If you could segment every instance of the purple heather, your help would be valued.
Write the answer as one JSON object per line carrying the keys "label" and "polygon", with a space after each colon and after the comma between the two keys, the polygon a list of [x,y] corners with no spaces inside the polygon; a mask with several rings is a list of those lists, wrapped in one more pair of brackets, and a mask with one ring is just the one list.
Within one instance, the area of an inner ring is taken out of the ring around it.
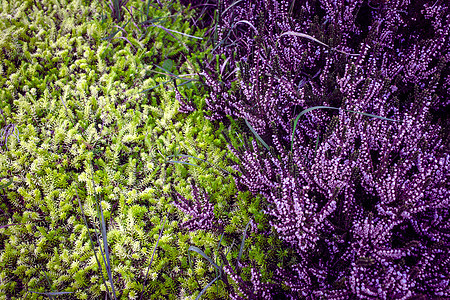
{"label": "purple heather", "polygon": [[[274,276],[288,288],[285,297],[295,299],[314,296],[329,299],[394,299],[450,297],[450,283],[449,186],[448,107],[450,96],[450,31],[449,4],[445,1],[333,1],[329,0],[313,1],[240,1],[223,0],[221,9],[223,13],[217,26],[218,41],[225,40],[214,54],[225,55],[231,70],[240,69],[232,75],[222,74],[223,81],[219,81],[214,60],[201,71],[211,96],[206,102],[210,120],[226,122],[228,114],[235,119],[245,119],[273,150],[267,152],[255,138],[239,150],[229,143],[228,148],[240,161],[233,167],[243,175],[235,179],[237,187],[265,197],[270,206],[264,210],[281,239],[297,252],[297,265],[276,271]],[[239,292],[254,295],[258,290],[259,281],[244,282],[229,268],[225,268],[234,281],[239,284]],[[301,111],[316,106],[339,107],[340,111],[321,109],[309,111],[298,120],[291,152],[293,121]],[[328,47],[300,36],[281,35],[289,31],[310,35]],[[348,110],[366,113],[395,120],[396,122],[365,116]],[[229,93],[233,82],[239,84],[239,90]],[[351,57],[335,50],[359,54]]]}

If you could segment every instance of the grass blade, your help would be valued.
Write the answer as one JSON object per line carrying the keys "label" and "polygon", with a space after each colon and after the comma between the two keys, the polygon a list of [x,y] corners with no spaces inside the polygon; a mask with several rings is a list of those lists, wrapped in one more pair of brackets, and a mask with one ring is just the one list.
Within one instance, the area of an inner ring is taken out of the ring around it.
{"label": "grass blade", "polygon": [[166,76],[169,74],[161,72],[160,72],[153,70],[147,70],[147,72],[151,72],[162,75],[166,75]]}
{"label": "grass blade", "polygon": [[[218,14],[219,10],[214,10],[214,22],[215,20],[213,39],[213,46],[217,43],[217,39],[218,35],[217,31],[217,27],[220,21],[221,17],[222,16]],[[217,7],[218,8],[220,8],[221,2],[220,4],[220,0],[218,0]],[[211,53],[212,53],[215,51],[213,50]],[[227,33],[230,34],[230,31]]]}
{"label": "grass blade", "polygon": [[269,147],[256,132],[253,128],[248,122],[247,119],[244,118],[245,121],[247,125],[250,129],[252,132],[260,142],[264,145],[266,149],[270,151],[270,148]]}
{"label": "grass blade", "polygon": [[[144,283],[146,283],[148,275],[149,270],[152,264],[152,263],[156,249],[158,245],[160,239],[164,229],[165,222],[165,218],[164,217],[164,222],[162,226],[162,228],[159,235],[157,242],[153,251],[150,263],[148,267]],[[145,290],[145,286],[144,284],[143,290],[141,294],[140,299],[141,300]]]}
{"label": "grass blade", "polygon": [[[294,122],[293,132],[292,134],[291,151],[291,153],[293,149],[294,135],[297,124],[300,117],[310,111],[317,109],[328,109],[341,110],[341,108],[332,107],[324,106],[316,106],[314,107],[308,108],[302,111],[296,118]],[[350,112],[357,113],[367,116],[377,118],[384,120],[396,122],[400,122],[396,120],[379,116],[371,114],[360,112],[350,110],[342,109],[342,110]]]}
{"label": "grass blade", "polygon": [[376,118],[389,121],[398,122],[400,121],[398,120],[396,120],[392,119],[379,116],[367,113],[360,112],[349,110],[345,110],[349,112],[357,113],[367,116]]}
{"label": "grass blade", "polygon": [[[188,249],[188,251],[189,263],[190,261],[190,253],[189,251],[193,251],[196,252],[202,256],[206,259],[220,272],[220,277],[222,274],[222,269],[209,257],[200,249],[199,248],[194,246],[190,246]],[[190,263],[190,267],[192,268],[191,263]]]}
{"label": "grass blade", "polygon": [[0,189],[6,188],[7,187],[13,183],[13,179],[11,178],[10,178],[8,183],[4,184],[5,185],[0,185]]}
{"label": "grass blade", "polygon": [[152,26],[162,29],[165,31],[180,43],[188,50],[189,50],[188,46],[177,38],[171,33],[171,30],[167,29],[164,27],[159,25],[153,24]]}
{"label": "grass blade", "polygon": [[[151,21],[156,20],[154,19],[150,20],[148,20],[141,24],[147,24],[149,23],[153,24],[149,26],[154,26],[162,29],[169,33],[170,32],[178,33],[179,34],[189,37],[202,40],[204,38],[194,36],[177,31],[165,28],[165,27],[158,25]],[[178,14],[174,15],[172,16],[177,16]],[[172,36],[175,38],[173,35]]]}
{"label": "grass blade", "polygon": [[114,299],[117,299],[115,292],[113,281],[113,277],[112,276],[110,259],[107,241],[106,227],[103,213],[101,203],[100,201],[100,204],[98,202],[96,203],[97,207],[97,211],[99,209],[98,206],[100,206],[101,219],[101,225],[102,237],[104,245],[104,250],[106,258],[106,260],[105,264],[110,282],[111,284],[112,291],[114,296]]}
{"label": "grass blade", "polygon": [[[209,53],[213,54],[218,47],[224,43],[225,43],[225,40],[230,37],[232,30],[229,30],[226,36],[216,45],[215,46],[211,52]],[[214,44],[218,42],[216,40]],[[217,38],[216,36],[215,38]]]}
{"label": "grass blade", "polygon": [[[217,254],[219,251],[219,250],[223,236],[224,236],[224,233],[222,233],[221,237],[218,243],[217,250]],[[217,263],[217,257],[216,259],[216,265]]]}
{"label": "grass blade", "polygon": [[10,124],[8,125],[0,131],[0,136],[4,141],[4,143],[0,143],[0,145],[5,145],[8,151],[8,137],[11,135],[15,135],[16,130],[17,128],[17,135],[16,135],[18,142],[20,142],[19,137],[19,133],[20,135],[19,129],[14,125],[16,124]]}
{"label": "grass blade", "polygon": [[309,39],[318,43],[326,47],[330,48],[335,51],[337,51],[344,54],[352,56],[359,56],[359,54],[353,54],[342,51],[332,48],[326,44],[311,36],[306,34],[294,32],[295,31],[288,31],[283,33],[278,37],[277,44],[278,46],[278,41],[282,36],[287,35],[296,36]]}
{"label": "grass blade", "polygon": [[[46,273],[45,272],[44,270],[44,274],[48,283],[51,289],[51,283]],[[48,293],[47,295],[52,299],[53,299],[52,295],[48,295],[52,293]]]}
{"label": "grass blade", "polygon": [[215,263],[214,263],[212,259],[205,254],[202,250],[197,247],[193,246],[190,246],[188,249],[188,255],[189,263],[191,270],[192,268],[190,256],[190,252],[189,251],[193,251],[198,253],[205,258],[215,267],[218,272],[219,270],[219,275],[206,286],[205,286],[196,298],[196,300],[198,300],[200,297],[206,290],[209,287],[218,279],[222,276],[222,269]]}
{"label": "grass blade", "polygon": [[221,252],[221,257],[222,259],[225,263],[225,265],[230,265],[230,264],[227,258],[228,255],[233,248],[234,244],[235,246],[235,242],[234,239],[229,249],[225,255],[222,253]]}
{"label": "grass blade", "polygon": [[[168,70],[161,67],[157,65],[154,66],[166,72],[168,73],[163,73],[164,75],[168,75],[172,77],[174,77],[180,80],[184,80],[184,79],[173,73],[169,71]],[[151,69],[150,71],[152,71]],[[156,72],[155,70],[154,72]]]}
{"label": "grass blade", "polygon": [[189,165],[194,166],[200,167],[198,165],[192,164],[186,162],[180,161],[168,161],[168,163],[177,163]]}
{"label": "grass blade", "polygon": [[233,3],[228,7],[221,13],[221,15],[222,17],[224,13],[237,4],[243,0],[239,0]]}
{"label": "grass blade", "polygon": [[288,31],[281,34],[278,39],[280,39],[282,36],[287,35],[296,36],[306,38],[316,42],[326,47],[330,47],[328,45],[309,35],[301,33],[299,33],[291,31]]}
{"label": "grass blade", "polygon": [[195,300],[198,300],[203,294],[216,280],[220,278],[220,276],[217,276],[217,277],[205,286],[196,298]]}
{"label": "grass blade", "polygon": [[248,227],[250,224],[250,223],[249,221],[245,228],[243,235],[243,238],[241,244],[239,253],[238,257],[237,264],[239,264],[239,262],[242,256],[243,252],[244,244],[245,244],[246,234]]}
{"label": "grass blade", "polygon": [[[98,265],[100,270],[102,269],[101,264],[100,264],[96,254],[92,239],[89,231],[89,227],[83,210],[78,194],[76,189],[75,189],[81,212],[82,212],[83,218],[87,228],[88,228],[88,234],[91,245],[91,247],[94,252],[94,254],[97,264]],[[102,272],[100,272],[104,283],[107,291],[108,296],[112,299],[111,295],[109,294],[109,290]],[[100,249],[101,251],[101,246]],[[95,231],[95,228],[94,229]],[[100,246],[100,243],[99,244]]]}
{"label": "grass blade", "polygon": [[167,80],[169,81],[166,81],[155,86],[149,89],[147,89],[143,91],[137,93],[137,94],[141,93],[148,92],[160,86],[160,85],[164,85],[171,81],[172,80]]}
{"label": "grass blade", "polygon": [[[219,250],[223,236],[224,236],[224,233],[222,233],[220,240],[219,240],[217,248],[216,263],[218,266],[218,262],[217,259],[219,254]],[[217,274],[217,269],[215,269],[216,274],[216,278],[217,277],[221,276]],[[218,285],[217,287],[217,295],[218,293]]]}
{"label": "grass blade", "polygon": [[[197,79],[189,79],[184,82],[180,84],[176,85],[176,82],[175,85],[177,87],[179,87],[190,83],[191,82],[196,81],[200,81]],[[168,90],[171,91],[174,89],[171,87],[169,87]],[[182,76],[184,75],[179,75]],[[184,80],[186,79],[181,79]]]}
{"label": "grass blade", "polygon": [[230,59],[232,57],[228,57],[220,67],[219,71],[220,69],[220,75],[223,76],[223,72],[226,66],[226,65]]}
{"label": "grass blade", "polygon": [[47,296],[60,295],[73,293],[75,292],[50,292],[44,293],[32,291],[29,291],[29,292],[37,294],[45,295]]}
{"label": "grass blade", "polygon": [[146,15],[147,20],[148,18],[150,4],[150,0],[148,0],[147,2]]}
{"label": "grass blade", "polygon": [[295,2],[295,0],[293,0],[289,9],[289,15],[292,16],[293,9]]}
{"label": "grass blade", "polygon": [[[107,273],[108,273],[108,277],[110,281],[114,297],[114,298],[111,299],[117,299],[115,292],[112,278],[111,267],[109,256],[106,234],[106,227],[104,221],[101,204],[100,205],[100,210],[99,207],[99,202],[96,195],[96,204],[97,216],[100,221],[101,218],[102,222],[100,225],[100,229],[102,234],[102,239],[104,244],[104,248],[105,254],[104,254],[102,249],[100,240],[99,238],[100,234],[96,232],[95,226],[94,229],[99,247]],[[109,292],[106,282],[104,282],[106,288]],[[95,186],[93,180],[92,178],[92,185]],[[100,215],[101,213],[101,217],[100,219]],[[105,258],[106,255],[106,260]]]}
{"label": "grass blade", "polygon": [[123,37],[114,37],[113,39],[119,38],[125,40],[126,41],[132,46],[135,51],[136,49],[134,46],[127,38]]}
{"label": "grass blade", "polygon": [[[123,29],[119,27],[119,29],[113,33],[112,33],[107,37],[100,39],[103,40],[109,40],[113,38],[119,31],[123,30]],[[126,27],[130,21],[129,21],[122,27]]]}
{"label": "grass blade", "polygon": [[176,14],[167,16],[157,17],[149,20],[143,21],[145,22],[140,23],[140,25],[144,25],[144,27],[149,27],[153,25],[147,25],[149,24],[154,24],[156,22],[162,23],[162,21],[161,19],[173,17],[177,17],[180,13],[178,13]]}
{"label": "grass blade", "polygon": [[194,36],[187,34],[177,31],[169,29],[165,29],[165,30],[176,33],[180,34],[184,36],[190,37],[196,39],[202,40],[204,38]]}
{"label": "grass blade", "polygon": [[[165,158],[176,156],[188,157],[203,161],[210,164],[211,165],[220,169],[228,174],[230,173],[226,170],[220,167],[218,167],[207,161],[199,158],[187,155],[179,154],[175,154],[177,155],[170,155]],[[200,167],[198,165],[190,164],[185,162],[177,161],[168,161],[169,163],[171,162],[180,163],[196,166]]]}
{"label": "grass blade", "polygon": [[247,24],[255,30],[258,35],[258,32],[256,28],[249,22],[245,20],[241,20],[241,21],[236,22],[233,27],[237,27],[235,26],[240,23],[245,23]]}
{"label": "grass blade", "polygon": [[9,224],[1,226],[0,225],[0,229],[15,225],[20,225],[23,223],[17,223],[13,224]]}
{"label": "grass blade", "polygon": [[[191,79],[193,78],[189,79],[184,82],[180,84],[176,85],[177,87],[182,86],[194,81],[200,81],[197,79]],[[179,75],[182,76],[184,75]],[[187,76],[186,74],[185,76]]]}

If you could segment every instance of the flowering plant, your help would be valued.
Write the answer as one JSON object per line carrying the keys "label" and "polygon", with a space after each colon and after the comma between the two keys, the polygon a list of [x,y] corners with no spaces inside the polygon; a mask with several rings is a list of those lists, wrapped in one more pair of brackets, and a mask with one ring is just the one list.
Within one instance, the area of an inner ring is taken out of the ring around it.
{"label": "flowering plant", "polygon": [[[218,21],[213,35],[218,38],[211,54],[216,56],[203,63],[203,78],[211,93],[205,107],[211,112],[208,118],[230,124],[229,116],[245,125],[244,147],[236,146],[229,138],[229,148],[240,161],[234,167],[243,174],[235,181],[240,190],[263,196],[269,202],[264,212],[271,217],[270,223],[284,241],[297,252],[298,262],[287,269],[276,270],[275,277],[290,289],[285,292],[293,298],[314,296],[329,299],[345,299],[356,297],[363,299],[406,299],[412,297],[450,297],[448,251],[443,250],[450,244],[448,229],[450,192],[447,185],[450,156],[446,144],[448,117],[450,47],[449,6],[441,1],[423,1],[408,4],[392,1],[377,4],[360,1],[341,2],[329,1],[270,1],[236,2],[224,0],[218,4]],[[184,100],[188,111],[194,107]]]}

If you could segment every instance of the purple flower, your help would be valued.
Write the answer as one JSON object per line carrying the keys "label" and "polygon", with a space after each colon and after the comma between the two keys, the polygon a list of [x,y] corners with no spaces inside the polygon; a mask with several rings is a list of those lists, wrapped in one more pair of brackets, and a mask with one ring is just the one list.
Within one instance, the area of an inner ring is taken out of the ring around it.
{"label": "purple flower", "polygon": [[191,231],[198,230],[207,230],[222,231],[223,227],[223,223],[222,220],[217,220],[214,215],[214,205],[208,201],[208,194],[205,192],[204,196],[200,196],[200,195],[194,181],[192,185],[191,185],[194,197],[194,201],[189,201],[178,193],[179,192],[174,191],[174,205],[181,210],[186,214],[193,218],[181,224],[181,228],[182,227],[186,228]]}

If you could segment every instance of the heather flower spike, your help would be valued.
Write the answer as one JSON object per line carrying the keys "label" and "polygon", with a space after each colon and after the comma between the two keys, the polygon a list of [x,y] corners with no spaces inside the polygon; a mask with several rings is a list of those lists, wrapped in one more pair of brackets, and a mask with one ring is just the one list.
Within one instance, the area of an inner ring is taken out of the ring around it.
{"label": "heather flower spike", "polygon": [[[215,30],[217,43],[213,44],[213,54],[217,56],[202,71],[204,82],[211,92],[206,102],[209,119],[227,122],[226,118],[246,120],[243,130],[257,137],[243,147],[234,138],[228,148],[240,161],[233,167],[243,175],[235,179],[239,190],[262,196],[269,202],[264,213],[271,218],[269,223],[278,234],[295,252],[296,262],[274,270],[274,281],[289,288],[279,292],[261,289],[257,274],[245,280],[227,265],[221,268],[239,286],[229,296],[233,299],[297,299],[307,297],[330,299],[397,299],[449,297],[448,275],[448,219],[449,191],[445,180],[448,176],[449,155],[445,143],[450,80],[448,75],[450,26],[448,17],[449,7],[446,1],[385,1],[375,9],[363,1],[303,1],[305,5],[284,0],[252,1],[222,0],[219,5]],[[302,114],[318,108],[345,109],[334,117],[322,110],[315,111],[299,122]],[[277,153],[278,158],[263,154],[259,142]],[[382,120],[367,119],[362,115]],[[357,117],[346,112],[359,113]]]}
{"label": "heather flower spike", "polygon": [[292,134],[291,151],[292,153],[293,147],[295,130],[299,119],[300,117],[310,111],[317,109],[325,109],[344,110],[350,112],[357,113],[371,117],[378,118],[384,120],[396,122],[400,122],[399,120],[395,120],[371,114],[349,110],[334,107],[322,106],[316,106],[304,110],[297,116],[294,122],[293,132]]}

